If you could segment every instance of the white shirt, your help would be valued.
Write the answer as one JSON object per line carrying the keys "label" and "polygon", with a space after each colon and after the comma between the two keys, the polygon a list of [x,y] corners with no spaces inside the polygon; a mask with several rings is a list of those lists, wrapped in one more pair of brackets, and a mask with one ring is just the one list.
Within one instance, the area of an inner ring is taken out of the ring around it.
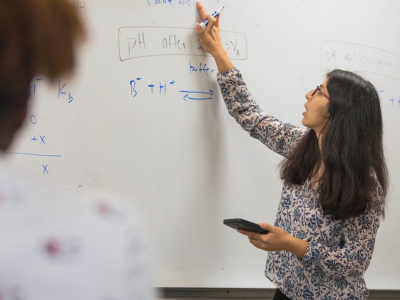
{"label": "white shirt", "polygon": [[135,210],[130,201],[119,196],[85,192],[83,199],[80,194],[65,194],[59,187],[51,187],[14,173],[3,162],[4,158],[0,158],[0,300],[113,300],[154,299],[150,274],[148,254]]}

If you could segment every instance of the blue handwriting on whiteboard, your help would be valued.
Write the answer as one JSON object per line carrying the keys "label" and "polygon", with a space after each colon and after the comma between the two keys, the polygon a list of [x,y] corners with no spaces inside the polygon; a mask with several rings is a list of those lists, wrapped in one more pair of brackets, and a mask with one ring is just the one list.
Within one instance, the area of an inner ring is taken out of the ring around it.
{"label": "blue handwriting on whiteboard", "polygon": [[[41,140],[40,144],[46,144],[44,140],[45,136],[40,136],[40,140]],[[33,142],[39,141],[36,137],[35,135],[34,137],[30,139],[33,141],[35,141]]]}
{"label": "blue handwriting on whiteboard", "polygon": [[36,86],[37,82],[43,80],[43,78],[38,78],[38,80],[37,78],[31,87],[30,85],[29,94],[30,95],[32,95],[32,88],[33,90],[33,95],[37,94],[36,93]]}
{"label": "blue handwriting on whiteboard", "polygon": [[[136,85],[136,81],[135,80],[131,80],[130,82],[131,88],[131,95],[134,97],[138,96],[137,95],[137,91],[135,89]],[[141,78],[137,78],[136,80],[141,80]]]}
{"label": "blue handwriting on whiteboard", "polygon": [[66,188],[62,190],[64,194],[65,191],[68,191],[67,195],[70,194],[70,195],[73,194],[80,194],[81,198],[83,193],[83,189],[82,185],[79,185],[78,190],[73,189],[71,192],[69,188]]}
{"label": "blue handwriting on whiteboard", "polygon": [[154,86],[152,83],[149,85],[147,86],[151,88],[151,92],[153,95],[153,90]]}
{"label": "blue handwriting on whiteboard", "polygon": [[201,73],[208,75],[212,74],[215,70],[208,67],[207,68],[207,64],[200,63],[200,65],[198,69],[192,66],[190,59],[189,61],[190,69],[190,73],[196,72]]}
{"label": "blue handwriting on whiteboard", "polygon": [[160,84],[160,96],[161,94],[162,89],[164,89],[164,96],[166,93],[166,84],[162,85],[161,86],[161,81]]}
{"label": "blue handwriting on whiteboard", "polygon": [[33,156],[50,157],[61,158],[61,156],[59,155],[53,155],[41,154],[25,153],[9,152],[5,151],[7,152],[3,152],[8,154],[23,155]]}
{"label": "blue handwriting on whiteboard", "polygon": [[[131,80],[130,83],[130,92],[132,97],[136,97],[138,95],[137,86],[137,81],[141,80],[143,78],[138,78],[135,80]],[[166,95],[167,91],[167,83],[162,83],[160,80],[159,87],[159,92],[160,96],[161,94]],[[152,82],[146,86],[149,88],[151,92],[153,95],[155,86]],[[168,83],[172,86],[177,82],[173,79]]]}
{"label": "blue handwriting on whiteboard", "polygon": [[172,0],[153,0],[155,5],[160,4],[169,4],[167,3],[171,4],[172,2]]}
{"label": "blue handwriting on whiteboard", "polygon": [[189,6],[195,6],[196,0],[147,0],[147,2],[149,6],[156,5],[168,4],[172,5],[173,4]]}
{"label": "blue handwriting on whiteboard", "polygon": [[32,124],[36,124],[37,122],[37,120],[35,116],[33,114],[30,118],[30,120]]}
{"label": "blue handwriting on whiteboard", "polygon": [[[388,99],[391,101],[392,105],[392,107],[394,107],[395,99],[393,98]],[[400,98],[398,98],[398,106],[400,109]]]}
{"label": "blue handwriting on whiteboard", "polygon": [[179,0],[178,4],[180,5],[195,6],[196,0]]}
{"label": "blue handwriting on whiteboard", "polygon": [[[64,92],[63,90],[66,85],[67,84],[63,84],[62,87],[60,82],[59,80],[58,98],[60,98],[60,96],[61,96],[67,93],[67,92]],[[71,103],[73,100],[73,96],[72,98],[71,93],[68,93],[69,94],[68,99],[68,103]]]}
{"label": "blue handwriting on whiteboard", "polygon": [[[206,92],[188,91],[182,91],[184,90],[178,92],[187,94],[182,98],[186,101],[189,100],[211,100],[213,95],[214,94],[212,90],[208,91],[210,92]],[[193,95],[191,94],[201,94],[206,96],[201,97],[193,98],[195,97],[189,97],[189,94]]]}
{"label": "blue handwriting on whiteboard", "polygon": [[49,173],[47,169],[48,165],[43,165],[43,170],[44,168],[43,173],[43,174],[47,173],[48,175]]}
{"label": "blue handwriting on whiteboard", "polygon": [[58,93],[58,97],[59,99],[60,95],[66,94],[66,92],[63,92],[63,90],[65,86],[65,85],[64,83],[62,87],[61,88],[61,84],[59,80],[59,88]]}

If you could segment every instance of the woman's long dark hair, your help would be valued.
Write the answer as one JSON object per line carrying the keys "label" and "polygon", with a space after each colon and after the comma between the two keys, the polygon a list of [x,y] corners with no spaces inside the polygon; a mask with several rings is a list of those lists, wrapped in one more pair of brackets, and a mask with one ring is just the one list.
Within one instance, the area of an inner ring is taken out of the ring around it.
{"label": "woman's long dark hair", "polygon": [[340,219],[359,216],[371,208],[372,200],[371,193],[376,187],[376,180],[373,175],[375,173],[383,191],[382,201],[385,201],[388,184],[388,173],[384,157],[382,137],[382,118],[379,97],[374,86],[359,76],[351,72],[340,70],[334,70],[327,74],[327,87],[330,98],[328,111],[329,115],[326,126],[322,131],[322,153],[321,153],[315,131],[311,130],[303,137],[299,144],[294,150],[281,164],[281,178],[285,183],[304,184],[309,175],[313,176],[323,161],[324,171],[319,181],[318,190],[320,194],[320,202],[324,215],[330,215],[335,219]]}

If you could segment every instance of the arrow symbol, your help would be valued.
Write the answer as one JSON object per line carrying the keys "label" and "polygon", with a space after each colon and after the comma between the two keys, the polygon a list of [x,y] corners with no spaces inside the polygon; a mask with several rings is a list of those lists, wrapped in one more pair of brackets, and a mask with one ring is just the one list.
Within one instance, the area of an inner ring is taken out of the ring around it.
{"label": "arrow symbol", "polygon": [[[210,92],[205,92],[187,91],[178,91],[181,93],[186,93],[186,94],[183,98],[185,101],[190,100],[212,100],[212,97],[214,93],[211,89]],[[201,98],[199,97],[193,98],[195,97],[189,97],[189,94],[201,94],[205,95],[205,96]]]}

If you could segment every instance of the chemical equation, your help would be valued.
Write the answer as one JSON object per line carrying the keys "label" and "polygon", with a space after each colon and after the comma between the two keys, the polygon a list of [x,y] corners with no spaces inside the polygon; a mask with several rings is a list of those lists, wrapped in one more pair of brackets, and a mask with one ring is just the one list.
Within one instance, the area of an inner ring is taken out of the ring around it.
{"label": "chemical equation", "polygon": [[[156,85],[151,82],[140,84],[138,82],[143,82],[141,78],[137,78],[130,81],[129,86],[130,84],[130,95],[135,98],[143,94],[147,88],[147,95],[150,94],[161,96],[167,95],[167,91],[171,90],[172,93],[176,91],[175,85],[176,81],[172,79],[168,83],[159,81]],[[211,90],[205,92],[203,91],[189,91],[181,90],[177,92],[184,94],[180,94],[183,98],[184,101],[191,100],[212,100],[212,97],[215,93]],[[139,89],[142,91],[139,94]]]}
{"label": "chemical equation", "polygon": [[[152,83],[151,81],[147,86],[151,92],[151,94],[154,94],[155,89],[157,94],[157,91],[159,91],[159,95],[166,95],[167,93],[167,83],[161,83],[161,80],[159,83],[159,87]],[[130,83],[130,89],[131,95],[132,97],[136,97],[138,95],[137,86],[138,82],[143,79],[141,78],[136,78],[136,80],[131,80]],[[176,81],[172,80],[169,83],[169,85],[174,86],[175,82]]]}
{"label": "chemical equation", "polygon": [[338,68],[347,70],[377,74],[400,80],[400,61],[397,54],[388,52],[380,49],[354,44],[346,43],[338,41],[324,41],[321,46],[321,64],[323,70],[328,71]]}
{"label": "chemical equation", "polygon": [[[196,29],[190,28],[156,27],[121,27],[119,30],[119,48],[120,60],[123,61],[136,58],[152,56],[177,55],[204,56],[211,56],[203,50],[198,39]],[[241,33],[225,31],[221,31],[221,38],[229,57],[236,60],[247,60],[247,39],[245,34]]]}

